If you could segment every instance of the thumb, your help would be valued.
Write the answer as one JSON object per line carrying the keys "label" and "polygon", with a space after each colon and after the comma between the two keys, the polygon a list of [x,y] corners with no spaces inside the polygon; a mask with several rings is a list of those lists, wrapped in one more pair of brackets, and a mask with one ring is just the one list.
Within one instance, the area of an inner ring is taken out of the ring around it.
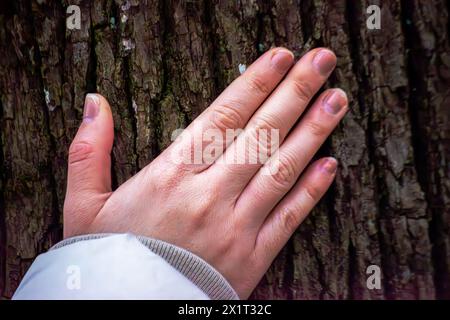
{"label": "thumb", "polygon": [[85,101],[82,123],[69,149],[68,166],[68,178],[66,196],[64,207],[64,223],[65,235],[67,230],[77,229],[82,226],[87,226],[95,217],[111,193],[111,159],[110,155],[114,137],[112,112],[109,105],[105,98],[98,94],[87,94]]}

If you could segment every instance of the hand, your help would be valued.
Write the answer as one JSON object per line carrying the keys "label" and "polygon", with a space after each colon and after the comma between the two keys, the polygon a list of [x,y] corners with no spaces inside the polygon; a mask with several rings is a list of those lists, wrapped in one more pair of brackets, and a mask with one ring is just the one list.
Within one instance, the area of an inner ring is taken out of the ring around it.
{"label": "hand", "polygon": [[[323,158],[306,167],[318,149],[349,109],[345,93],[339,89],[326,90],[305,110],[315,94],[319,90],[335,67],[336,57],[331,51],[321,48],[310,51],[293,66],[294,56],[285,48],[275,48],[265,53],[226,89],[183,133],[178,139],[157,158],[112,193],[111,187],[110,154],[113,142],[113,124],[111,111],[107,101],[102,96],[89,94],[86,98],[83,121],[69,151],[68,182],[64,210],[64,236],[108,232],[127,232],[159,239],[184,248],[198,255],[215,267],[230,283],[241,298],[248,298],[276,256],[299,225],[326,191],[334,179],[337,163],[334,158]],[[206,154],[209,161],[192,161],[199,145],[202,151],[208,146],[202,134],[208,132],[219,132],[224,138],[229,129],[245,129],[236,139],[225,139],[216,143],[220,150]],[[276,153],[272,147],[277,146],[275,134],[268,138],[267,149],[258,145],[256,149],[248,146],[262,136],[263,129],[278,129],[280,147]],[[268,151],[269,161],[250,162],[248,156],[252,150],[257,152]],[[238,151],[246,150],[244,158]]]}

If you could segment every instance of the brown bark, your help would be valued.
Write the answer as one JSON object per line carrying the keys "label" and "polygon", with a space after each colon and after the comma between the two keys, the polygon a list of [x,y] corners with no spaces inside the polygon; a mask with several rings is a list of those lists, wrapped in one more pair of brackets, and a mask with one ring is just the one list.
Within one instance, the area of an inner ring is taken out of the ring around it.
{"label": "brown bark", "polygon": [[[238,64],[249,64],[270,46],[287,46],[299,56],[312,47],[329,46],[338,55],[338,67],[326,86],[339,86],[349,94],[351,111],[319,153],[337,156],[340,166],[335,184],[281,253],[252,296],[258,298],[360,299],[450,298],[450,89],[449,2],[443,0],[359,1],[289,0],[254,1],[178,0],[27,1],[23,0],[0,5],[0,255],[0,297],[10,298],[34,257],[61,239],[61,217],[64,198],[67,150],[80,122],[84,95],[95,90],[106,96],[113,108],[116,138],[113,153],[113,174],[115,187],[126,180],[155,157],[169,144],[172,130],[188,125],[238,73]],[[65,8],[70,4],[79,4],[82,14],[81,30],[67,30]],[[367,30],[365,9],[371,4],[379,4],[381,8],[381,30]],[[366,268],[373,263],[382,268],[382,290],[368,290]]]}

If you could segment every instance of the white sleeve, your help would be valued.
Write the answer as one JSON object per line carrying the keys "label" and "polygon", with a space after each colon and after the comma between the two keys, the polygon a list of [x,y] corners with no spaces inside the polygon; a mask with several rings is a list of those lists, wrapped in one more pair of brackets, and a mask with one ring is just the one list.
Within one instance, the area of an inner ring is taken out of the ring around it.
{"label": "white sleeve", "polygon": [[121,234],[83,241],[78,241],[49,251],[39,256],[31,266],[12,299],[209,299],[208,295],[159,255],[153,252],[134,236],[129,234]]}

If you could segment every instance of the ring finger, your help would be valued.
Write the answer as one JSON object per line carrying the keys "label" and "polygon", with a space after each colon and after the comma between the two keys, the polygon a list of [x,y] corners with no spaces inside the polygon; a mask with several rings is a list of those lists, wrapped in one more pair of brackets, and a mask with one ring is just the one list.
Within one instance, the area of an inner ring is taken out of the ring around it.
{"label": "ring finger", "polygon": [[301,173],[326,139],[348,110],[348,102],[345,92],[339,89],[332,89],[324,92],[317,100],[305,116],[289,135],[277,154],[273,155],[251,180],[238,199],[235,207],[238,212],[246,213],[244,219],[249,226],[259,228],[267,215],[292,187]]}

